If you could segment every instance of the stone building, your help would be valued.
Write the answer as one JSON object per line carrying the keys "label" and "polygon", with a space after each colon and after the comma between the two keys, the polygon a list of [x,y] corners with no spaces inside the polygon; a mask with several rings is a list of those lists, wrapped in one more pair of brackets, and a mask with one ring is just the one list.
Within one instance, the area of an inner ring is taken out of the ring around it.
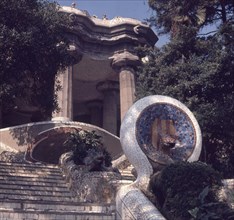
{"label": "stone building", "polygon": [[114,134],[117,134],[120,122],[128,108],[133,104],[135,88],[134,75],[135,68],[140,64],[139,58],[134,52],[136,46],[141,45],[145,45],[154,46],[157,40],[157,37],[148,25],[133,19],[117,17],[111,20],[105,18],[99,19],[95,17],[91,17],[86,11],[81,11],[77,9],[68,7],[63,7],[63,11],[69,14],[74,23],[74,27],[69,34],[71,41],[70,49],[78,59],[77,64],[67,68],[65,74],[58,75],[64,89],[58,94],[61,111],[53,116],[53,120],[71,120],[84,122],[99,126]]}
{"label": "stone building", "polygon": [[[90,16],[88,12],[69,7],[62,7],[61,11],[68,13],[74,24],[73,28],[66,33],[69,37],[71,42],[70,49],[71,53],[76,57],[77,63],[67,68],[63,74],[58,74],[58,78],[63,88],[58,94],[58,101],[61,111],[57,113],[53,114],[52,121],[76,121],[83,122],[101,127],[113,134],[118,135],[121,120],[129,107],[133,104],[135,88],[134,73],[136,67],[142,63],[139,58],[135,53],[135,46],[142,45],[154,46],[157,40],[157,37],[148,25],[137,20],[129,18],[116,17],[110,20],[106,18],[99,19],[94,16]],[[5,120],[11,121],[11,123],[6,123],[7,127],[31,122],[32,114],[30,110],[25,109],[24,112],[16,112],[5,117]]]}

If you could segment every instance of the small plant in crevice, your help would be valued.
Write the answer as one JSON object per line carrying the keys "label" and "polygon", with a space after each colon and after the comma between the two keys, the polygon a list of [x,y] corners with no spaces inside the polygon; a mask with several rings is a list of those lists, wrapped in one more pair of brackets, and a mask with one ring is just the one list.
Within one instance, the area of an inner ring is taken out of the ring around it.
{"label": "small plant in crevice", "polygon": [[78,165],[85,165],[90,168],[88,169],[91,171],[103,171],[108,170],[108,167],[111,167],[112,163],[111,164],[112,159],[110,154],[105,148],[102,143],[101,136],[96,133],[95,131],[91,131],[81,130],[76,129],[74,132],[71,132],[64,144],[65,147],[69,147],[72,149],[73,153],[73,159],[75,164]]}

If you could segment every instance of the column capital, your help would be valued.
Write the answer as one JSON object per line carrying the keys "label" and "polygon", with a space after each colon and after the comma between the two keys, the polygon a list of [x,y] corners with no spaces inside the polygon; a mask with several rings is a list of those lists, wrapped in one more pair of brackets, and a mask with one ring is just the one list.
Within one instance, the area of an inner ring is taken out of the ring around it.
{"label": "column capital", "polygon": [[80,50],[77,44],[75,43],[70,43],[68,49],[69,53],[74,57],[75,61],[75,63],[79,63],[82,59],[83,55],[80,51]]}
{"label": "column capital", "polygon": [[140,65],[141,63],[141,62],[138,56],[134,54],[129,52],[130,51],[125,51],[121,53],[117,53],[113,55],[110,59],[112,60],[111,64],[113,68],[114,69],[118,71],[125,67],[130,67],[134,68]]}

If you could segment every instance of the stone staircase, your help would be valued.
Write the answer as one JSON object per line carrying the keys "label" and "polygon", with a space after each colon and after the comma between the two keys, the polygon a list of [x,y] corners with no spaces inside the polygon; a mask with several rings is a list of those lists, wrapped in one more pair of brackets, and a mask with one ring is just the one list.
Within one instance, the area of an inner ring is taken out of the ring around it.
{"label": "stone staircase", "polygon": [[60,170],[57,166],[38,164],[21,163],[0,161],[0,220],[77,220],[115,220],[115,204],[95,204],[79,203],[69,190],[65,179]]}
{"label": "stone staircase", "polygon": [[119,182],[121,185],[127,185],[132,183],[136,179],[132,173],[133,166],[131,165],[127,166],[127,167],[123,169],[119,169],[119,170],[121,174],[122,178]]}

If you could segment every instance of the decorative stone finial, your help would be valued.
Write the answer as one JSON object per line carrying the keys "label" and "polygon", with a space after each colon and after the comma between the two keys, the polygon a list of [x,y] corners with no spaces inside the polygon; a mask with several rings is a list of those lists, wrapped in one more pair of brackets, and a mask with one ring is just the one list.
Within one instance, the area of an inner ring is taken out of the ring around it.
{"label": "decorative stone finial", "polygon": [[108,20],[107,15],[105,13],[102,18],[104,20]]}
{"label": "decorative stone finial", "polygon": [[76,8],[76,3],[74,1],[71,5],[72,8]]}

